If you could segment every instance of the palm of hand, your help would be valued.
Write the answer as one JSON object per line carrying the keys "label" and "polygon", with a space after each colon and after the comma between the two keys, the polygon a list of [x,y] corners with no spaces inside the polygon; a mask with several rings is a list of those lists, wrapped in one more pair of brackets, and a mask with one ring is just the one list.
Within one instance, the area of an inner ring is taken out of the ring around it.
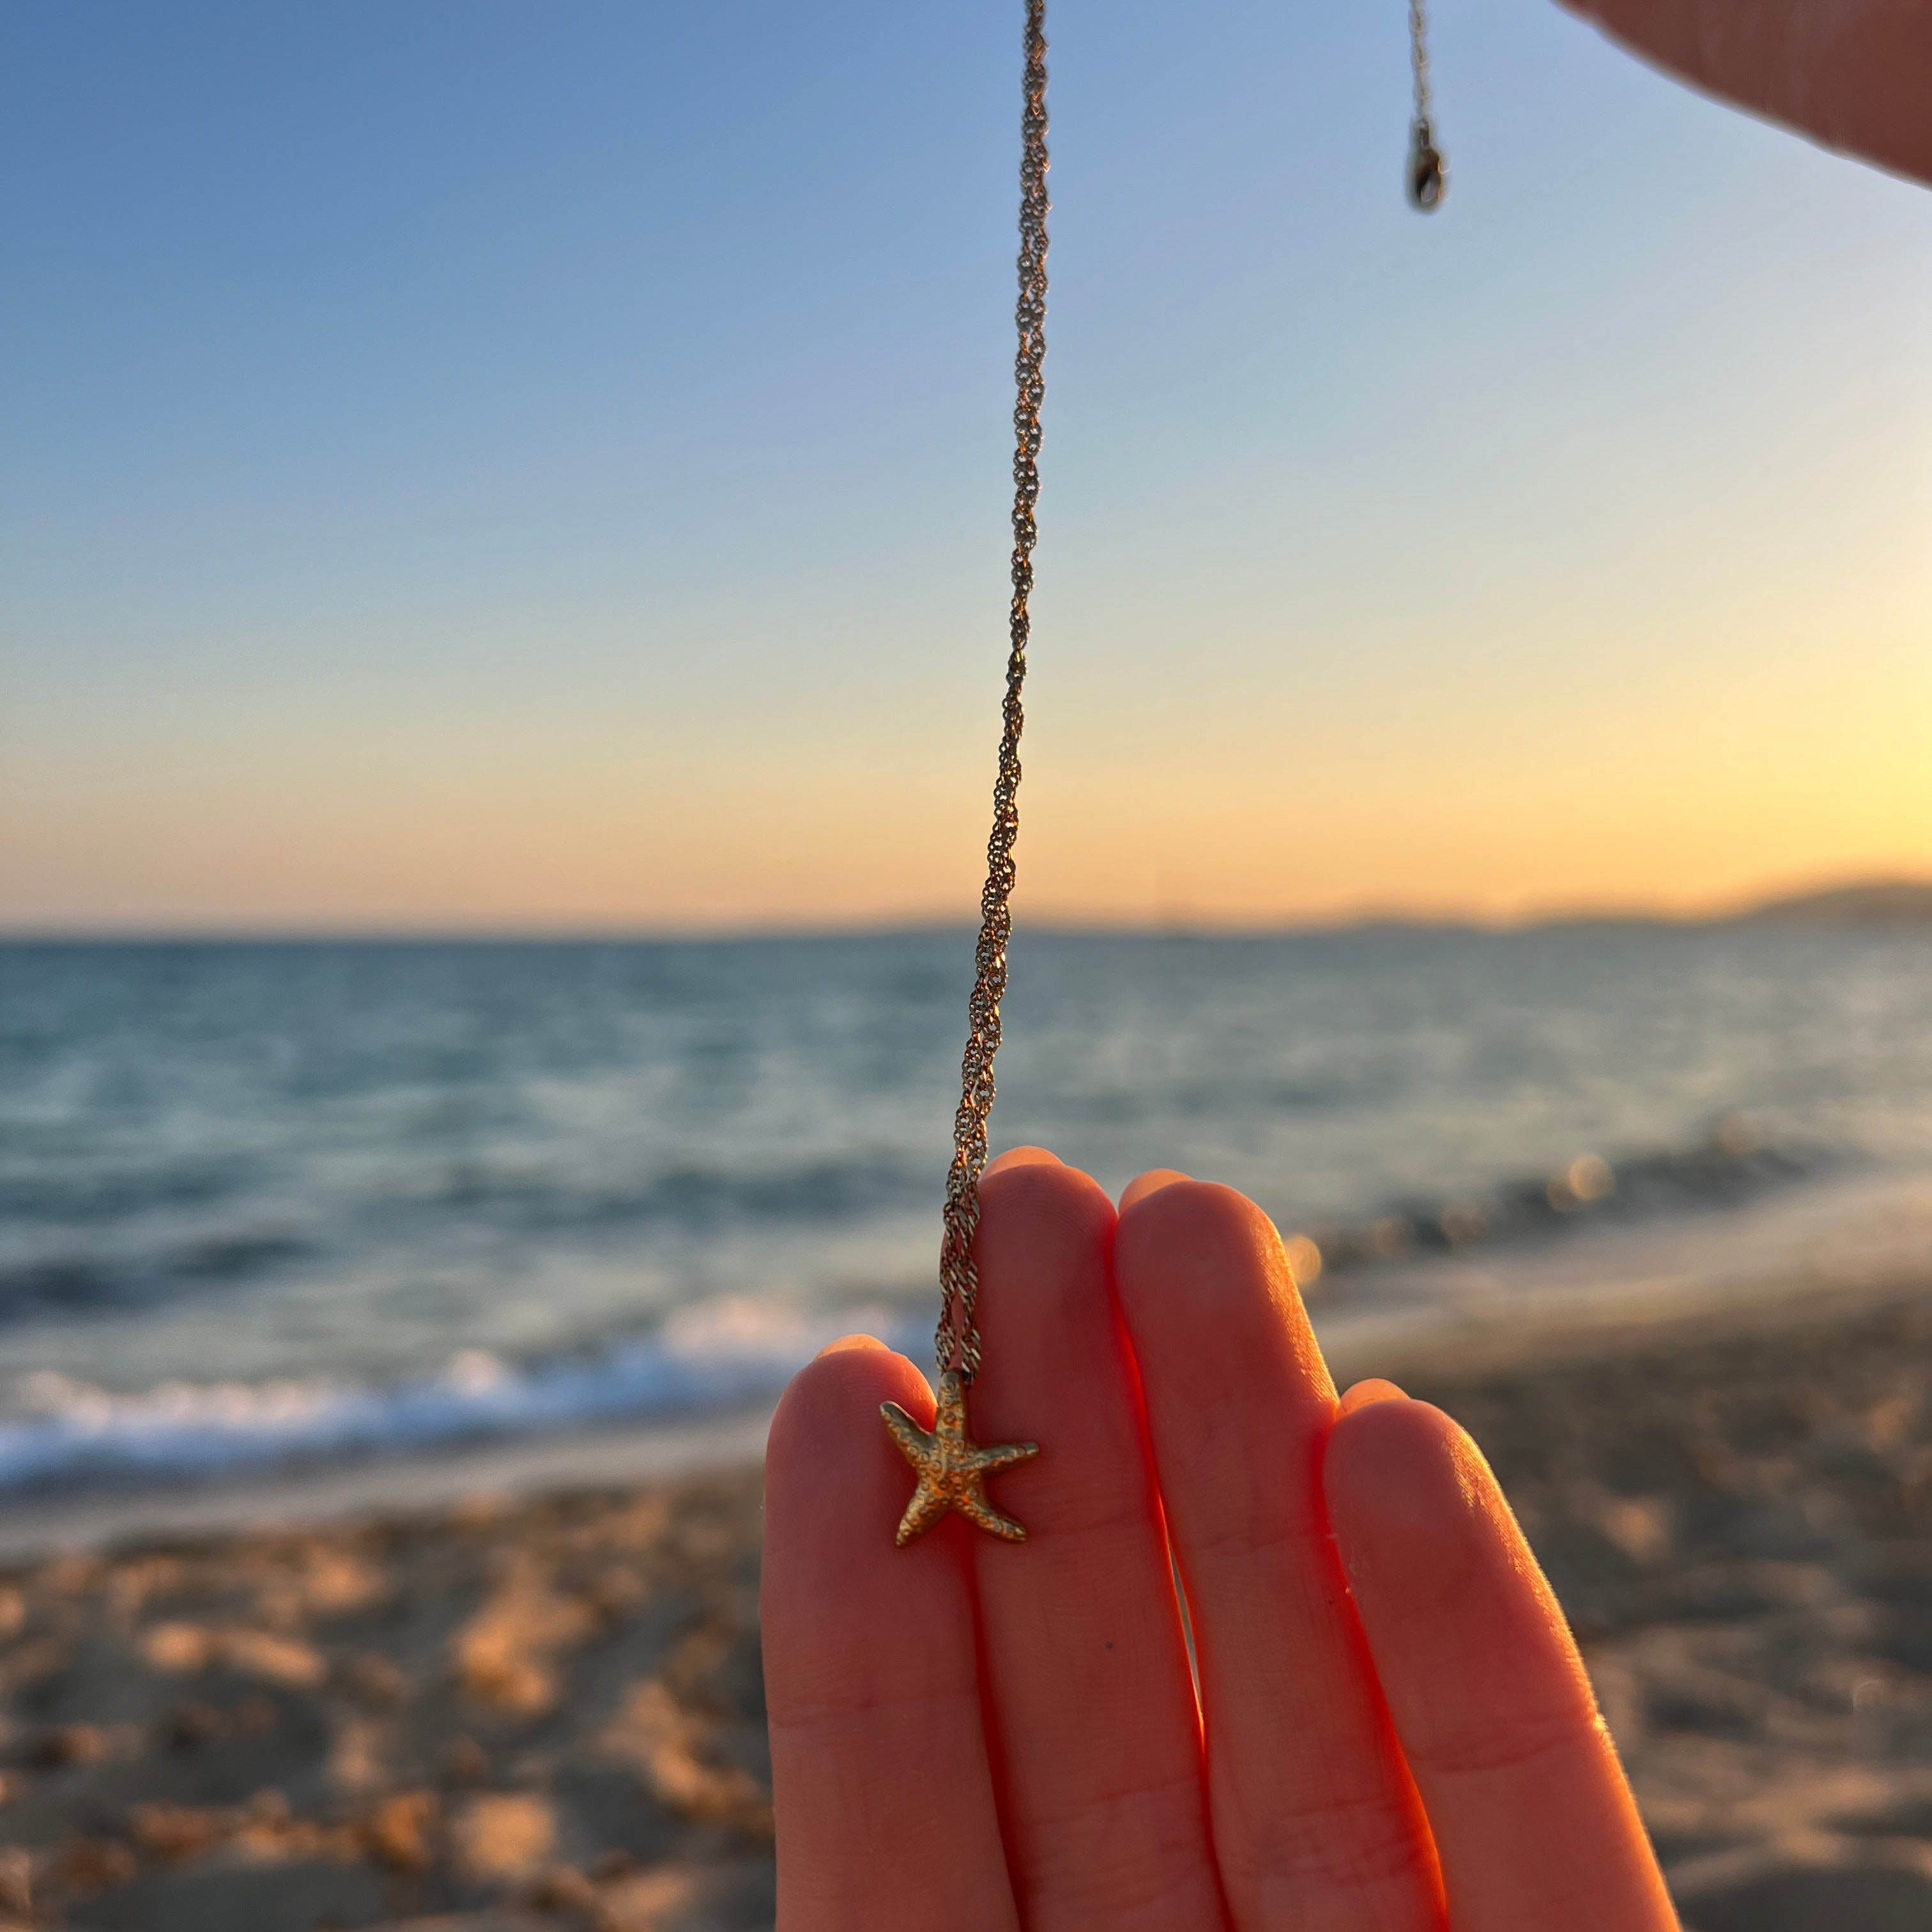
{"label": "palm of hand", "polygon": [[[892,1400],[924,1426],[933,1397],[906,1360],[858,1339],[830,1349],[796,1378],[775,1419],[768,1460],[764,1616],[779,1856],[779,1932],[856,1932],[915,1924],[932,1932],[1665,1932],[1676,1922],[1562,1617],[1474,1447],[1439,1412],[1371,1384],[1338,1406],[1271,1226],[1230,1190],[1149,1176],[1114,1209],[1088,1178],[1029,1150],[988,1172],[979,1248],[987,1368],[974,1390],[974,1433],[989,1443],[1038,1434],[1041,1459],[998,1479],[1031,1540],[1017,1550],[943,1520],[906,1551],[892,1546],[910,1473],[878,1414]],[[1198,1701],[1172,1577],[1178,1567],[1193,1624]]]}

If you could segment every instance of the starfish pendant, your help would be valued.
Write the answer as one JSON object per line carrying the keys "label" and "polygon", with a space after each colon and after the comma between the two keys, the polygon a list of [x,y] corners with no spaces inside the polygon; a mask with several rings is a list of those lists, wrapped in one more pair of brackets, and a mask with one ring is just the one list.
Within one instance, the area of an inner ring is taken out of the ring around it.
{"label": "starfish pendant", "polygon": [[930,1432],[919,1427],[898,1404],[886,1401],[880,1408],[886,1425],[918,1478],[917,1486],[895,1534],[896,1546],[903,1547],[952,1508],[979,1527],[1000,1539],[1016,1543],[1027,1540],[1024,1527],[991,1506],[983,1491],[986,1476],[1038,1455],[1039,1444],[1027,1442],[982,1448],[966,1436],[965,1389],[957,1372],[947,1370],[938,1379],[934,1426]]}

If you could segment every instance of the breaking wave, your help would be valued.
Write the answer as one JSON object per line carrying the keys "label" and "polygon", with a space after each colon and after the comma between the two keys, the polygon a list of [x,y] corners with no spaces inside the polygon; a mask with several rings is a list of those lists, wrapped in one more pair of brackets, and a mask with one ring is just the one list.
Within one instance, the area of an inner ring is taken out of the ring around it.
{"label": "breaking wave", "polygon": [[926,1322],[876,1308],[857,1307],[808,1316],[734,1298],[680,1310],[659,1329],[590,1354],[514,1364],[482,1350],[459,1351],[438,1373],[382,1388],[325,1377],[202,1384],[172,1381],[136,1394],[116,1394],[66,1376],[44,1371],[19,1378],[11,1419],[0,1422],[0,1492],[46,1488],[80,1480],[178,1478],[232,1474],[292,1461],[428,1449],[456,1443],[575,1428],[610,1420],[643,1421],[729,1408],[770,1396],[818,1349],[840,1335],[864,1329],[902,1348],[919,1349]]}

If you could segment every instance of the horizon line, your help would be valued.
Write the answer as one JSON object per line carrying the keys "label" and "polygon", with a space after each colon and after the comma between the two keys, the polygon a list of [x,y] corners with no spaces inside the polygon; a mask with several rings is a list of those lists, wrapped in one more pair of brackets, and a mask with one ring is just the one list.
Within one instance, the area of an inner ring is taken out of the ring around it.
{"label": "horizon line", "polygon": [[[302,921],[204,925],[98,922],[0,926],[0,945],[445,944],[701,944],[973,932],[978,923],[970,915],[911,914],[829,922],[778,920],[664,923],[416,924],[368,921],[332,923]],[[1291,914],[1271,918],[1170,914],[1160,917],[1044,912],[1019,922],[1018,930],[1058,936],[1250,938],[1336,935],[1390,929],[1499,934],[1576,926],[1714,926],[1743,922],[1785,906],[1901,890],[1924,896],[1932,916],[1932,878],[1852,878],[1692,908],[1655,904],[1555,906],[1504,913],[1367,905],[1335,914]]]}

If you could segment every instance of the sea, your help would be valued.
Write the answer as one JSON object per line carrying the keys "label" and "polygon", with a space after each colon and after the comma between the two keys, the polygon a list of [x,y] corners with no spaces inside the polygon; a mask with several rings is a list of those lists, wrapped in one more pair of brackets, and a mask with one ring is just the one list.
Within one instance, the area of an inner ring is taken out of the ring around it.
{"label": "sea", "polygon": [[[924,1357],[970,961],[970,933],[934,930],[727,940],[12,943],[0,946],[0,1498],[103,1484],[206,1484],[254,1472],[718,1414],[763,1402],[825,1340],[864,1328]],[[1419,1319],[1450,1288],[1466,1306],[1511,1270],[1592,1284],[1563,1258],[1640,1229],[1650,1245],[1721,1242],[1766,1203],[1822,1199],[1835,1185],[1932,1174],[1932,928],[1601,922],[1497,932],[1397,926],[1263,935],[1024,931],[1014,943],[994,1144],[1044,1143],[1115,1190],[1142,1168],[1168,1166],[1245,1190],[1290,1236],[1318,1327],[1366,1309]]]}

